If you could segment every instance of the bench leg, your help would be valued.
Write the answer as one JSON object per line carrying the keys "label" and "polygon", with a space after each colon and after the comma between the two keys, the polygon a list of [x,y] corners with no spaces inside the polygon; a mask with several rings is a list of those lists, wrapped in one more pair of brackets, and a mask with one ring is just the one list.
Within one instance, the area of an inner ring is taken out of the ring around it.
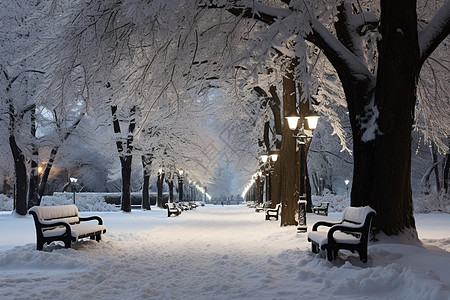
{"label": "bench leg", "polygon": [[335,251],[331,249],[326,249],[327,254],[327,258],[330,262],[331,261],[334,259],[334,253]]}
{"label": "bench leg", "polygon": [[101,239],[101,234],[99,234],[95,236],[95,239],[98,243]]}
{"label": "bench leg", "polygon": [[313,253],[319,253],[319,249],[317,244],[313,243],[311,245],[311,249]]}
{"label": "bench leg", "polygon": [[43,249],[43,245],[46,243],[42,241],[37,241],[37,245],[36,249],[40,251],[44,250]]}
{"label": "bench leg", "polygon": [[71,240],[69,239],[67,240],[63,240],[65,248],[71,248]]}
{"label": "bench leg", "polygon": [[365,250],[363,250],[359,252],[360,260],[364,263],[366,263],[368,259],[367,251]]}

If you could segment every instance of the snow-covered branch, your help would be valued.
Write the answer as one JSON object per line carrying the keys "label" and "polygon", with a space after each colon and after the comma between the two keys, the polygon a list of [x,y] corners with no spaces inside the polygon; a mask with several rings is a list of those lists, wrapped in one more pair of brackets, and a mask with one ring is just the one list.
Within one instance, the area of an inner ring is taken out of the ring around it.
{"label": "snow-covered branch", "polygon": [[419,39],[420,55],[421,65],[430,55],[437,47],[450,33],[450,1],[446,1],[434,16],[427,26],[423,30],[419,32]]}

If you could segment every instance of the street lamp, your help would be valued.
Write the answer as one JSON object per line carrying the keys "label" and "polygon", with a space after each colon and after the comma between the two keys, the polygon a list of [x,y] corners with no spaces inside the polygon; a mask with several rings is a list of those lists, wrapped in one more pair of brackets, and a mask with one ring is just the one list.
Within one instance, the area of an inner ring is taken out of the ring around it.
{"label": "street lamp", "polygon": [[[307,181],[306,158],[306,146],[308,142],[312,139],[312,135],[308,135],[305,131],[304,125],[304,120],[301,120],[301,125],[299,133],[293,135],[299,145],[301,146],[300,151],[300,167],[301,165],[300,176],[301,180],[300,185],[300,198],[298,202],[299,206],[299,214],[298,218],[299,224],[297,228],[298,232],[307,232],[306,217],[307,195]],[[298,122],[300,119],[300,115],[293,113],[286,116],[289,128],[292,130],[297,130]],[[319,117],[320,116],[314,115],[309,115],[304,118],[307,122],[308,128],[312,131],[316,129]]]}
{"label": "street lamp", "polygon": [[77,178],[71,177],[70,176],[71,188],[71,189],[73,193],[73,204],[75,204],[75,198],[76,188],[76,184],[78,180]]}
{"label": "street lamp", "polygon": [[261,160],[263,163],[263,167],[266,172],[267,170],[266,183],[267,183],[266,188],[266,202],[271,202],[272,200],[272,177],[274,169],[274,168],[273,164],[277,161],[279,153],[279,150],[273,150],[275,151],[271,151],[268,153],[263,153],[261,156]]}

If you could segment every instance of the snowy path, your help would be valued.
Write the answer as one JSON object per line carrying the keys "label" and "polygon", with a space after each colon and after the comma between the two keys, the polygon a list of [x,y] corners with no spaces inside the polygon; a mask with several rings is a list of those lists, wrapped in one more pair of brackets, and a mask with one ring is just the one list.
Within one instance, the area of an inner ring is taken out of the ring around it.
{"label": "snowy path", "polygon": [[[265,221],[262,213],[258,214],[245,207],[210,206],[196,211],[185,212],[178,217],[167,218],[165,210],[134,211],[130,214],[120,213],[99,213],[104,218],[108,231],[101,243],[88,241],[76,244],[74,249],[56,249],[51,252],[39,252],[34,250],[34,233],[25,235],[24,239],[32,239],[16,247],[0,251],[0,299],[343,299],[447,299],[450,294],[450,276],[444,274],[450,267],[450,234],[444,239],[436,237],[431,250],[410,246],[386,244],[371,245],[369,262],[364,266],[356,256],[341,254],[341,258],[332,263],[310,252],[310,245],[306,241],[305,234],[297,234],[294,227],[280,227],[277,221]],[[14,228],[30,231],[30,226],[34,226],[30,218],[4,217],[0,219],[0,229],[10,221]],[[414,266],[414,260],[428,261],[439,266],[436,270],[421,269],[422,265]],[[309,226],[320,217],[308,215]],[[337,219],[340,214],[335,214],[327,219]],[[441,246],[446,252],[433,246]],[[443,222],[449,224],[448,217]]]}

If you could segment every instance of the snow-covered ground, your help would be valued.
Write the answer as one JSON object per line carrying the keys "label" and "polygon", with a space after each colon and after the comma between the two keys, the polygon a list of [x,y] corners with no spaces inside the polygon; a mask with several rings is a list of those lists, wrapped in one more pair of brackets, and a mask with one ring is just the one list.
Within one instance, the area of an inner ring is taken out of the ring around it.
{"label": "snow-covered ground", "polygon": [[[367,264],[362,264],[357,255],[342,251],[336,261],[329,262],[320,254],[312,254],[304,233],[298,234],[295,227],[280,227],[278,221],[264,221],[264,215],[244,206],[214,206],[210,205],[193,211],[183,212],[180,216],[168,218],[166,211],[157,208],[150,211],[134,210],[130,213],[116,212],[83,212],[82,215],[101,215],[108,230],[100,243],[88,240],[77,243],[70,249],[64,249],[59,245],[52,245],[45,251],[36,251],[34,225],[31,216],[19,217],[8,212],[0,212],[0,299],[360,299],[450,299],[450,214],[421,214],[416,216],[419,235],[423,242],[423,247],[404,245],[384,241],[369,245],[369,260]],[[339,220],[342,213],[332,213],[327,217],[308,214],[308,227],[320,219]]]}

